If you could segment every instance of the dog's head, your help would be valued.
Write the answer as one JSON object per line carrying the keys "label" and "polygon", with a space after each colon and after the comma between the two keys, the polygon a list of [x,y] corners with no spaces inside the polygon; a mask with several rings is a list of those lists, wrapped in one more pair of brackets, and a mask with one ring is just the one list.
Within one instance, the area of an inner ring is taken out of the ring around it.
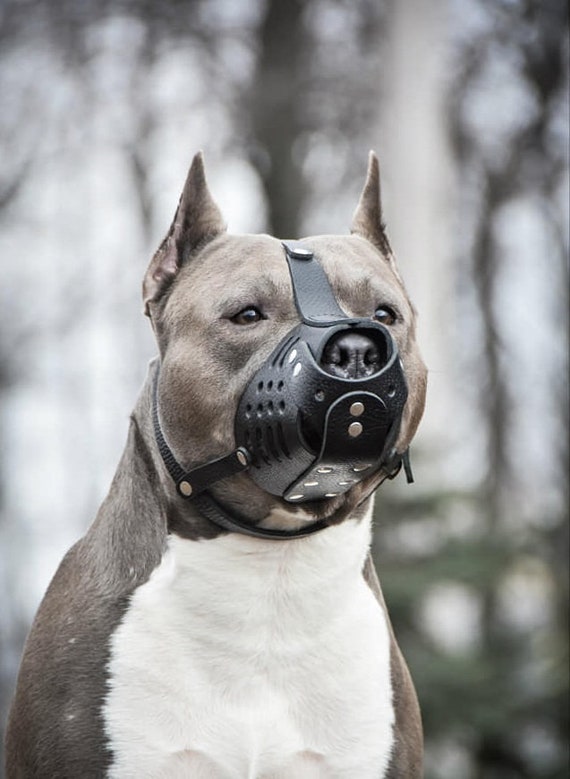
{"label": "dog's head", "polygon": [[[206,184],[202,157],[199,153],[194,159],[170,230],[151,262],[143,283],[145,311],[151,318],[159,346],[161,364],[158,397],[164,434],[179,461],[189,468],[225,455],[243,443],[253,452],[254,466],[249,472],[218,482],[213,488],[221,498],[252,518],[261,519],[278,507],[294,513],[301,498],[304,512],[315,518],[340,519],[364,499],[385,476],[375,470],[335,493],[319,494],[318,499],[279,487],[279,456],[264,458],[247,427],[248,414],[272,414],[280,400],[276,393],[279,375],[259,381],[269,357],[297,331],[305,310],[299,300],[301,291],[282,241],[266,235],[230,235]],[[302,239],[301,248],[318,258],[320,291],[338,305],[326,336],[322,324],[309,330],[316,371],[351,390],[347,408],[354,415],[350,436],[360,436],[362,400],[375,395],[367,392],[369,377],[380,376],[388,361],[406,389],[382,448],[401,453],[407,449],[421,418],[425,401],[426,373],[415,338],[415,313],[398,273],[381,218],[378,163],[371,152],[366,182],[352,222],[351,236],[319,236]],[[319,403],[326,393],[314,390],[315,410],[298,414],[298,436],[308,453],[323,447],[323,425],[317,425]],[[263,401],[256,407],[247,396],[262,388]],[[293,362],[291,348],[281,363]],[[390,401],[379,397],[379,407]]]}

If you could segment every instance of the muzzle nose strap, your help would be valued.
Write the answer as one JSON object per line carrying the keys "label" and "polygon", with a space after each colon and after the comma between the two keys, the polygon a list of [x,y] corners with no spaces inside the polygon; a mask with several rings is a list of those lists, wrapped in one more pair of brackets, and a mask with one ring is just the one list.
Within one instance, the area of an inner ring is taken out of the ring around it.
{"label": "muzzle nose strap", "polygon": [[295,303],[303,321],[307,324],[315,326],[326,326],[341,320],[345,322],[349,319],[346,314],[339,306],[334,296],[327,277],[322,267],[314,257],[313,252],[300,241],[282,241],[285,251],[292,281]]}

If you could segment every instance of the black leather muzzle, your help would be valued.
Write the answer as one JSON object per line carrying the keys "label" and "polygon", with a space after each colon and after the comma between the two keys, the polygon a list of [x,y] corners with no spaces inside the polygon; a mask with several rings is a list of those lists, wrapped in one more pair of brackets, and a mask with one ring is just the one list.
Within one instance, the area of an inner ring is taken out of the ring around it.
{"label": "black leather muzzle", "polygon": [[402,413],[407,397],[407,387],[396,344],[387,327],[370,319],[348,317],[338,305],[324,271],[309,249],[296,242],[284,242],[296,303],[302,322],[287,335],[252,378],[239,403],[235,424],[236,443],[251,455],[250,477],[265,490],[290,502],[312,501],[337,496],[391,462],[395,455],[393,448],[399,431]]}

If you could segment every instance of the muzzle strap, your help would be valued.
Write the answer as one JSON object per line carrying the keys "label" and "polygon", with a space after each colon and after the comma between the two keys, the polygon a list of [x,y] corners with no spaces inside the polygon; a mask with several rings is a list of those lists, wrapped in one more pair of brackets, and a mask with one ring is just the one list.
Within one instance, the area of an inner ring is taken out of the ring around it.
{"label": "muzzle strap", "polygon": [[154,381],[152,414],[155,437],[158,448],[166,468],[175,483],[178,493],[185,498],[195,497],[209,488],[213,483],[246,470],[251,465],[251,458],[247,448],[239,447],[225,456],[208,462],[189,471],[185,470],[176,459],[165,438],[160,425],[158,406],[158,384],[159,370],[157,370]]}
{"label": "muzzle strap", "polygon": [[323,521],[317,521],[295,530],[283,530],[260,527],[242,519],[224,509],[209,493],[203,493],[193,500],[193,504],[202,515],[218,526],[230,532],[236,532],[256,538],[274,540],[289,540],[303,538],[326,528],[330,525]]}
{"label": "muzzle strap", "polygon": [[304,323],[314,326],[327,326],[338,321],[345,322],[350,321],[346,314],[339,306],[334,296],[329,282],[323,269],[310,250],[301,241],[282,241],[292,280],[295,303]]}

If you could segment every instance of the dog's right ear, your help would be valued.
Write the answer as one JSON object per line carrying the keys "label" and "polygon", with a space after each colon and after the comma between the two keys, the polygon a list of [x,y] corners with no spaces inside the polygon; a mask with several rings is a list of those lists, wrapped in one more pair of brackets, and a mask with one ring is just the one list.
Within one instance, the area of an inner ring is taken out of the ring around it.
{"label": "dog's right ear", "polygon": [[151,305],[160,299],[181,268],[185,260],[196,247],[204,244],[226,230],[226,226],[219,208],[213,199],[207,186],[202,152],[198,152],[193,158],[173,221],[167,234],[151,261],[144,278],[143,285],[144,313],[151,317]]}
{"label": "dog's right ear", "polygon": [[366,239],[378,248],[388,261],[392,258],[392,251],[387,237],[382,215],[380,184],[380,175],[378,159],[374,151],[369,151],[368,166],[365,184],[352,220],[351,232]]}

